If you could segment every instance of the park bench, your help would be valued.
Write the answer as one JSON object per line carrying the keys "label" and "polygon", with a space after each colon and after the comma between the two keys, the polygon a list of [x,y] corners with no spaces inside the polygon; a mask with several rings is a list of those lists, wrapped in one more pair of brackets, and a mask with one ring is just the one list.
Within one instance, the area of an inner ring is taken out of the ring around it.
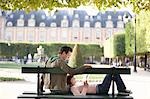
{"label": "park bench", "polygon": [[[112,94],[104,95],[98,95],[92,94],[84,96],[75,96],[68,94],[62,94],[55,92],[57,93],[46,93],[40,92],[40,73],[49,73],[53,74],[51,73],[58,74],[62,74],[66,73],[59,68],[41,67],[37,66],[39,67],[22,67],[22,73],[37,73],[37,91],[36,93],[30,92],[24,92],[22,95],[18,96],[18,99],[82,99],[80,98],[85,99],[133,99],[133,97],[129,95],[121,95],[115,94],[114,81],[113,79],[112,81]],[[111,75],[120,74],[131,74],[131,72],[130,68],[116,68],[112,67],[114,68],[89,68],[84,71],[84,72],[78,74],[113,74]]]}

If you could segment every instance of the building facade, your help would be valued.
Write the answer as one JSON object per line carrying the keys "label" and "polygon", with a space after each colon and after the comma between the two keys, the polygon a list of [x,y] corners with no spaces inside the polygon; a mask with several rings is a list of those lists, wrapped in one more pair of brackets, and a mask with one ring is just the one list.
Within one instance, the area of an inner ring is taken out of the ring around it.
{"label": "building facade", "polygon": [[98,15],[92,16],[88,15],[86,11],[82,10],[58,10],[52,15],[48,15],[43,11],[35,11],[28,13],[22,11],[8,12],[0,11],[0,41],[3,42],[37,42],[37,43],[41,42],[60,43],[58,42],[64,43],[68,43],[66,42],[73,43],[82,43],[95,44],[99,44],[103,46],[105,40],[116,33],[121,32],[124,30],[124,24],[123,19],[125,15],[129,15],[130,17],[130,13],[127,11],[115,11],[117,12],[112,11],[100,12],[96,14]]}

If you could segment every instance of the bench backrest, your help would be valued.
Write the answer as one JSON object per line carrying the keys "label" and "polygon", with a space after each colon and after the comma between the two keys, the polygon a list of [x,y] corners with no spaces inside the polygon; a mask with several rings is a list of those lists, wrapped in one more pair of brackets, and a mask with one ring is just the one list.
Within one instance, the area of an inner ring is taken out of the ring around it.
{"label": "bench backrest", "polygon": [[[78,74],[131,74],[131,72],[130,68],[89,68],[84,71],[84,72]],[[53,74],[51,73],[58,74],[65,74],[65,72],[59,68],[55,68],[45,67],[22,67],[22,73],[49,73]]]}

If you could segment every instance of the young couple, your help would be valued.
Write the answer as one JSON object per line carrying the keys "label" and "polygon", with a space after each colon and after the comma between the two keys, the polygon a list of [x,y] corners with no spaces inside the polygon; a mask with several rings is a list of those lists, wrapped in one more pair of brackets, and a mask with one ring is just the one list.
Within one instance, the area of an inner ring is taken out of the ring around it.
{"label": "young couple", "polygon": [[[43,74],[41,78],[41,91],[43,91],[43,85],[45,89],[49,89],[60,90],[68,92],[68,88],[67,83],[70,87],[70,91],[75,95],[86,95],[86,93],[96,93],[94,94],[108,93],[111,83],[112,79],[112,75],[106,75],[102,84],[95,85],[91,85],[87,83],[89,82],[84,82],[84,84],[79,86],[76,85],[76,82],[74,77],[72,76],[68,76],[67,78],[67,74],[74,75],[80,73],[81,73],[86,70],[85,69],[89,68],[93,68],[91,66],[87,66],[85,65],[78,68],[72,68],[69,66],[68,65],[66,61],[69,60],[69,56],[70,57],[72,52],[72,48],[67,46],[62,46],[59,51],[57,56],[53,57],[52,57],[47,61],[46,66],[47,67],[57,67],[62,69],[62,70],[67,73],[63,75],[61,74]],[[126,88],[120,76],[121,75],[115,75],[115,83],[116,81],[118,91],[121,92],[130,93],[130,91],[126,90]]]}

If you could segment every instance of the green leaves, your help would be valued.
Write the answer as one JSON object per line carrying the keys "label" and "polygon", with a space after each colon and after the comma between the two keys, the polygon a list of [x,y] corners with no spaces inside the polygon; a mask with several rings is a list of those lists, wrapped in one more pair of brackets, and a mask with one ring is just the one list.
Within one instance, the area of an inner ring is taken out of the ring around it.
{"label": "green leaves", "polygon": [[99,10],[105,10],[106,8],[110,8],[114,7],[119,8],[124,7],[128,7],[130,6],[133,11],[137,13],[138,13],[143,10],[146,11],[150,11],[150,0],[0,0],[0,9],[9,10],[24,10],[28,12],[30,11],[42,9],[47,9],[51,10],[59,7],[60,8],[66,7],[75,8],[82,5],[88,6],[86,5],[92,5],[96,6]]}

